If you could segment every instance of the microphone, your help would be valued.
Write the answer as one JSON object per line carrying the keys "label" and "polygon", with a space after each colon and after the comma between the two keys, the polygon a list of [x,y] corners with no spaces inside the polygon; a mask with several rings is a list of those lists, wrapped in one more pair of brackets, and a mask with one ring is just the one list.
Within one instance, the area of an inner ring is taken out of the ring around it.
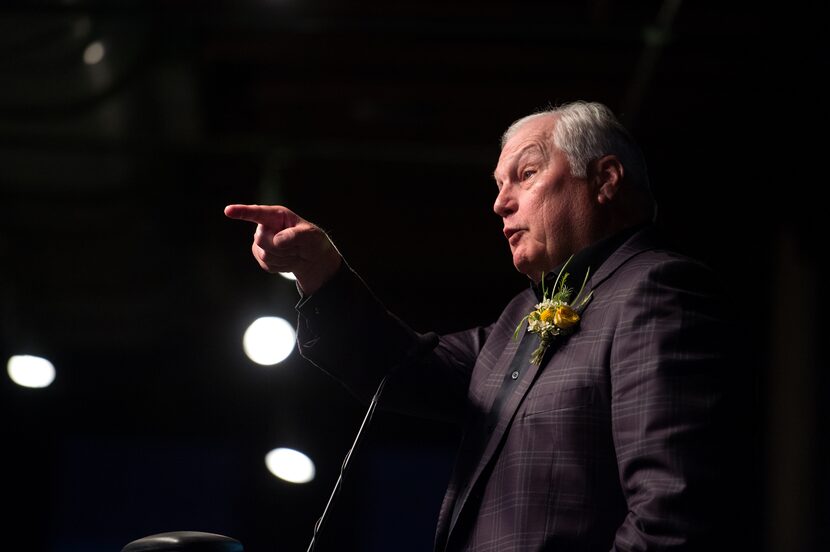
{"label": "microphone", "polygon": [[211,533],[188,531],[178,531],[157,534],[148,536],[131,542],[124,547],[121,552],[243,552],[243,546],[239,541],[225,536]]}

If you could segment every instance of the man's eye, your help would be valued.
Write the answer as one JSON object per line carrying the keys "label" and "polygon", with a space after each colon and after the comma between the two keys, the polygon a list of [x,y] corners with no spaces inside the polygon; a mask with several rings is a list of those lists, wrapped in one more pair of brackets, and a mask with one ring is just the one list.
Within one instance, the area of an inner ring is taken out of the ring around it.
{"label": "man's eye", "polygon": [[521,173],[522,180],[526,180],[532,177],[536,172],[535,170],[527,169]]}

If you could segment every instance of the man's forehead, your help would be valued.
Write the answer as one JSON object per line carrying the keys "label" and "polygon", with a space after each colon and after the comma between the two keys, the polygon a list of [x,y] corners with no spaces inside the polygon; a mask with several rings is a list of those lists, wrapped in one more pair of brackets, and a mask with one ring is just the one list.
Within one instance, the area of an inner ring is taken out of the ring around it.
{"label": "man's forehead", "polygon": [[513,164],[523,157],[530,155],[537,155],[546,156],[546,145],[539,140],[532,140],[521,145],[514,151],[508,151],[505,149],[497,164],[496,171]]}
{"label": "man's forehead", "polygon": [[542,148],[543,151],[547,151],[552,145],[551,136],[556,118],[551,114],[546,114],[527,121],[514,130],[502,149],[502,157],[506,159],[515,157],[522,154],[529,148]]}
{"label": "man's forehead", "polygon": [[499,158],[495,172],[498,172],[500,168],[512,164],[524,156],[529,155],[538,154],[547,157],[553,146],[550,135],[552,128],[550,124],[546,125],[536,125],[535,128],[529,128],[521,127],[506,143]]}

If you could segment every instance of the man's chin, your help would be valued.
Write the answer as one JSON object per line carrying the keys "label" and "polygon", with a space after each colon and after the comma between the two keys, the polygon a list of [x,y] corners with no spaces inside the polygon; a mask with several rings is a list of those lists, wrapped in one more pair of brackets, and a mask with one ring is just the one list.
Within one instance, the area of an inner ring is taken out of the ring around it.
{"label": "man's chin", "polygon": [[538,264],[531,261],[525,256],[514,252],[513,259],[513,263],[516,270],[525,275],[530,279],[536,282],[540,281],[542,272],[540,268],[538,268]]}

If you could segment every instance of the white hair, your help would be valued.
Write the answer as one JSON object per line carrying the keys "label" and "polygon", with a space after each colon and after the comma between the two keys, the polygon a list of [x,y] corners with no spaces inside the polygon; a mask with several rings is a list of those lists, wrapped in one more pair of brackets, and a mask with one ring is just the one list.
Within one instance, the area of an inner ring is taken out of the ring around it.
{"label": "white hair", "polygon": [[645,160],[639,147],[631,136],[607,106],[596,102],[575,101],[528,115],[512,123],[502,136],[501,147],[527,122],[543,117],[552,116],[556,118],[551,135],[553,145],[565,154],[569,162],[572,174],[576,177],[584,179],[587,175],[587,167],[593,161],[607,155],[616,155],[625,169],[625,178],[649,190],[649,180]]}

